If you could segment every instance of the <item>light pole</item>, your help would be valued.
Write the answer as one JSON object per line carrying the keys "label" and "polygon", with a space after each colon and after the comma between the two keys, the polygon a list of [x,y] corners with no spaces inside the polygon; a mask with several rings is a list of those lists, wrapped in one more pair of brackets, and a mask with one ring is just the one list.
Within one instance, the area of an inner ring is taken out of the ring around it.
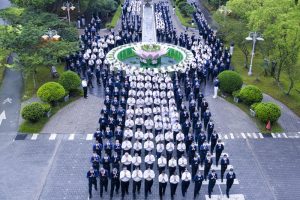
{"label": "light pole", "polygon": [[44,32],[46,33],[42,36],[41,36],[44,41],[52,41],[50,40],[54,41],[58,41],[59,40],[61,36],[57,34],[57,31],[56,30],[52,30],[49,28],[47,32]]}
{"label": "light pole", "polygon": [[66,9],[67,11],[68,17],[68,21],[70,25],[70,10],[74,10],[75,8],[75,7],[72,3],[67,1],[68,2],[63,3],[63,6],[60,8],[65,11]]}
{"label": "light pole", "polygon": [[246,36],[246,40],[249,41],[251,41],[252,39],[253,43],[251,57],[250,65],[248,73],[249,77],[250,76],[252,75],[252,71],[253,59],[255,53],[255,49],[256,41],[261,41],[265,40],[263,39],[261,34],[257,32],[250,32],[248,36],[247,38]]}

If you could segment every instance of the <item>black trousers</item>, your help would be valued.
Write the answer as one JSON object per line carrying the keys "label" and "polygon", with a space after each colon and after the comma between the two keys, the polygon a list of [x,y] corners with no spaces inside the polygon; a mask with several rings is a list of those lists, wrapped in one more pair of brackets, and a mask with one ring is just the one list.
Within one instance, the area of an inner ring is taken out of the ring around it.
{"label": "black trousers", "polygon": [[213,189],[215,185],[216,181],[209,181],[208,187],[208,191],[209,197],[210,197]]}
{"label": "black trousers", "polygon": [[216,166],[218,166],[219,160],[222,152],[218,151],[216,151]]}
{"label": "black trousers", "polygon": [[167,183],[159,183],[159,196],[161,197],[165,194]]}
{"label": "black trousers", "polygon": [[129,182],[128,180],[127,182],[121,181],[121,185],[122,199],[125,195],[125,193],[128,194]]}
{"label": "black trousers", "polygon": [[207,180],[207,177],[211,167],[211,165],[205,165],[204,170],[204,179]]}
{"label": "black trousers", "polygon": [[137,190],[138,193],[140,193],[141,183],[141,181],[133,181],[133,193],[135,196]]}
{"label": "black trousers", "polygon": [[114,190],[115,190],[117,194],[119,191],[120,185],[120,181],[118,180],[114,180],[112,181],[111,182],[111,186],[110,197],[113,197]]}
{"label": "black trousers", "polygon": [[221,165],[221,182],[223,182],[224,174],[227,168],[227,165]]}
{"label": "black trousers", "polygon": [[230,181],[232,180],[226,182],[226,195],[229,196],[229,192],[233,184],[234,180]]}
{"label": "black trousers", "polygon": [[84,94],[84,98],[87,98],[87,87],[83,87]]}
{"label": "black trousers", "polygon": [[196,198],[198,196],[201,189],[202,184],[202,180],[201,182],[195,182],[194,193],[194,198]]}
{"label": "black trousers", "polygon": [[174,184],[170,183],[171,197],[172,198],[173,198],[176,192],[177,186],[179,184]]}
{"label": "black trousers", "polygon": [[89,194],[91,198],[92,196],[92,186],[94,185],[95,190],[97,190],[97,181],[95,180],[93,181],[89,181]]}
{"label": "black trousers", "polygon": [[151,192],[151,188],[153,184],[153,180],[147,181],[149,180],[145,180],[145,197],[147,197],[149,192],[150,194]]}
{"label": "black trousers", "polygon": [[108,180],[103,180],[105,181],[100,181],[100,196],[101,198],[103,194],[103,190],[104,188],[106,193],[107,192],[108,182]]}
{"label": "black trousers", "polygon": [[182,187],[182,194],[184,197],[190,184],[190,181],[182,181],[181,185]]}

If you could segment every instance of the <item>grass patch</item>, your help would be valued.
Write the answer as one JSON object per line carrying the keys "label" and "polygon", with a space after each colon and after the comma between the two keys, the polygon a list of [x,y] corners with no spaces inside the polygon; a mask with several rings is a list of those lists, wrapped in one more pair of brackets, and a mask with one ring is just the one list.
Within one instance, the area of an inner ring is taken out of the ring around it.
{"label": "grass patch", "polygon": [[51,115],[48,119],[48,117],[44,117],[39,121],[35,123],[29,122],[30,121],[25,121],[21,124],[19,128],[19,132],[24,133],[40,133],[43,128],[45,125],[51,118],[53,116],[61,109],[71,103],[75,101],[81,97],[82,96],[78,96],[74,97],[70,97],[69,101],[65,102],[59,102],[56,106],[51,108]]}
{"label": "grass patch", "polygon": [[111,22],[106,24],[106,27],[110,29],[110,28],[114,28],[117,24],[117,23],[120,18],[122,14],[122,9],[120,4],[117,9],[112,18]]}
{"label": "grass patch", "polygon": [[8,55],[8,52],[5,50],[0,48],[0,86],[3,80],[6,66],[5,67],[6,61],[6,59]]}
{"label": "grass patch", "polygon": [[[29,99],[35,95],[39,87],[45,83],[50,81],[54,81],[56,82],[59,80],[56,78],[52,78],[50,67],[44,66],[40,66],[42,67],[38,67],[36,73],[34,74],[36,82],[36,87],[34,87],[33,74],[33,73],[26,74],[24,77],[24,89],[22,99],[22,101],[28,100]],[[57,66],[56,67],[56,68],[59,74],[62,74],[64,71],[64,65],[62,64]]]}
{"label": "grass patch", "polygon": [[272,124],[272,130],[270,131],[265,128],[266,126],[267,125],[263,123],[255,117],[251,117],[249,109],[251,109],[246,105],[242,103],[238,103],[234,102],[234,100],[232,96],[227,96],[223,98],[230,103],[235,105],[247,114],[256,124],[261,133],[279,133],[284,131],[280,124],[276,122]]}
{"label": "grass patch", "polygon": [[178,18],[180,22],[183,26],[195,28],[196,27],[194,23],[194,26],[192,26],[192,19],[191,15],[190,17],[184,17],[177,6],[176,5],[175,12],[175,13]]}

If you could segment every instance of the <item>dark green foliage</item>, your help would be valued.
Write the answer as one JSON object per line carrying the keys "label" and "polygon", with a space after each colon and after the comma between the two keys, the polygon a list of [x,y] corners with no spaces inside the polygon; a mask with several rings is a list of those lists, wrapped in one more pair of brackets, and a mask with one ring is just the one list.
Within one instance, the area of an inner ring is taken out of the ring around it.
{"label": "dark green foliage", "polygon": [[281,111],[280,107],[276,104],[271,102],[261,102],[263,103],[259,103],[256,107],[255,105],[255,110],[257,118],[261,121],[265,123],[269,120],[273,123],[274,122],[276,122],[281,115]]}
{"label": "dark green foliage", "polygon": [[186,17],[190,16],[195,12],[195,8],[191,5],[185,1],[183,3],[183,1],[179,3],[178,2],[178,7],[182,14]]}
{"label": "dark green foliage", "polygon": [[234,91],[241,89],[242,85],[243,85],[243,81],[240,75],[236,72],[227,70],[228,71],[224,71],[218,75],[218,76],[220,83],[220,90],[223,92],[230,94]]}
{"label": "dark green foliage", "polygon": [[49,82],[47,83],[46,83],[39,88],[37,92],[37,96],[44,102],[51,103],[53,103],[57,101],[65,96],[65,90],[62,85],[58,84],[60,83],[53,82]]}
{"label": "dark green foliage", "polygon": [[63,86],[65,90],[71,92],[79,88],[81,84],[81,80],[79,76],[74,72],[70,71],[67,71],[63,73],[62,74],[60,77],[58,82]]}
{"label": "dark green foliage", "polygon": [[43,116],[45,112],[44,108],[42,104],[37,102],[33,102],[33,103],[27,105],[22,109],[21,114],[23,118],[24,119],[31,122],[36,122],[40,120]]}
{"label": "dark green foliage", "polygon": [[260,89],[257,87],[253,85],[248,85],[241,89],[241,90],[239,94],[239,97],[245,104],[250,105],[254,103],[257,103],[262,101],[263,97],[263,95]]}

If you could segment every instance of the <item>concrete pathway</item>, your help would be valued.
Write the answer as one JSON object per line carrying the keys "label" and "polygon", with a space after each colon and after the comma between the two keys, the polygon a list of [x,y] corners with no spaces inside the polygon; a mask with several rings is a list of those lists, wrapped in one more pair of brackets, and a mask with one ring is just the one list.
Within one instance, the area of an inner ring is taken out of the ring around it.
{"label": "concrete pathway", "polygon": [[157,42],[156,33],[155,23],[154,8],[152,4],[150,4],[152,5],[148,7],[148,6],[143,5],[143,11],[142,28],[142,42]]}

